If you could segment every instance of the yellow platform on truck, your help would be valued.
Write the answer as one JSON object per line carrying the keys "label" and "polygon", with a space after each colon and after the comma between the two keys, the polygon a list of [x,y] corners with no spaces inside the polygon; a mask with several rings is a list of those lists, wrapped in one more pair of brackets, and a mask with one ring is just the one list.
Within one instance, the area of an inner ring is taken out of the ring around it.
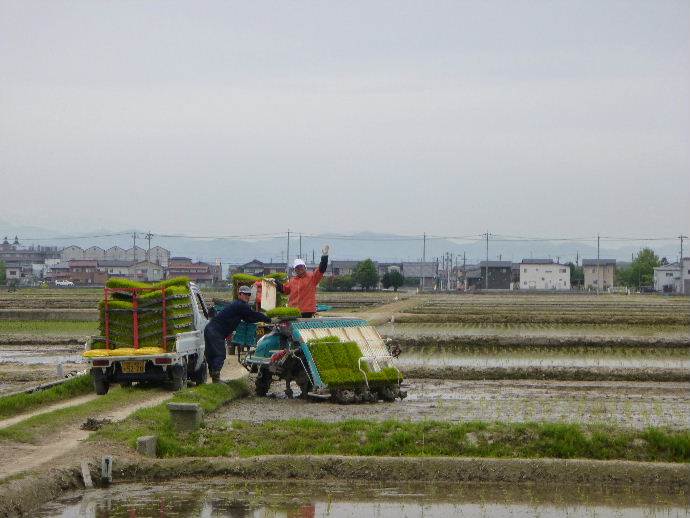
{"label": "yellow platform on truck", "polygon": [[107,349],[92,349],[84,352],[82,356],[86,358],[103,357],[132,356],[141,355],[151,355],[166,354],[168,351],[160,347],[143,347],[138,349],[132,348],[120,348],[105,350]]}

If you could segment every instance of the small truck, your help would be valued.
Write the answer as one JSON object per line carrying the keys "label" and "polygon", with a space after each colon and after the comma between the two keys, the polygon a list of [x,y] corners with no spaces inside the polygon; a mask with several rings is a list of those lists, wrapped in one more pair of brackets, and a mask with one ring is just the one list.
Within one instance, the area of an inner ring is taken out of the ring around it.
{"label": "small truck", "polygon": [[[113,382],[127,387],[134,382],[143,383],[163,383],[173,390],[185,388],[190,380],[198,384],[206,383],[208,374],[204,355],[205,345],[203,332],[209,318],[208,310],[198,288],[194,283],[187,282],[183,285],[167,286],[163,283],[149,287],[104,287],[104,299],[101,305],[101,336],[91,337],[82,356],[88,361],[96,394],[105,395]],[[131,336],[131,340],[118,343],[116,336]],[[151,339],[158,339],[159,343],[151,343]]]}

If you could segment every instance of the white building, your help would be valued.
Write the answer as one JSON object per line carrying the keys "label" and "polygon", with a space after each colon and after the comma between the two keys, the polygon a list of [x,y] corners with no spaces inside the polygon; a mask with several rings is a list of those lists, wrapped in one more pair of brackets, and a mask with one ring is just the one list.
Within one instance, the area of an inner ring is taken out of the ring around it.
{"label": "white building", "polygon": [[67,262],[71,260],[79,260],[84,259],[84,251],[81,247],[74,245],[63,248],[61,251],[60,256],[61,262]]}
{"label": "white building", "polygon": [[170,258],[170,251],[166,249],[159,246],[153,246],[148,252],[148,261],[155,264],[160,265],[167,268]]}
{"label": "white building", "polygon": [[141,281],[153,282],[162,280],[164,276],[164,268],[160,265],[155,264],[147,261],[142,261],[130,266],[128,277],[131,279]]}
{"label": "white building", "polygon": [[669,293],[681,293],[681,271],[679,263],[675,262],[670,264],[654,268],[654,290],[658,292]]}
{"label": "white building", "polygon": [[683,257],[682,260],[682,270],[681,275],[682,283],[681,287],[682,289],[682,293],[686,295],[690,295],[690,257]]}
{"label": "white building", "polygon": [[570,277],[570,266],[557,263],[550,259],[524,259],[520,264],[520,290],[571,290]]}

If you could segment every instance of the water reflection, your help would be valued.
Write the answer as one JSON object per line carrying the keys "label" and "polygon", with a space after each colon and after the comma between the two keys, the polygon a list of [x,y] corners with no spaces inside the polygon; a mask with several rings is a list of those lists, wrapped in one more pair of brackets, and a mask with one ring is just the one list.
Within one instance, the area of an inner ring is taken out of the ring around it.
{"label": "water reflection", "polygon": [[527,485],[510,486],[466,484],[400,484],[396,485],[340,483],[323,484],[267,481],[246,483],[215,480],[177,481],[153,486],[129,484],[116,485],[108,489],[70,494],[44,507],[32,516],[113,518],[214,517],[250,518],[271,517],[277,518],[352,517],[372,516],[382,518],[472,516],[495,517],[553,517],[558,516],[639,517],[686,517],[690,515],[690,505],[684,492],[620,487],[606,488],[576,487],[539,487]]}

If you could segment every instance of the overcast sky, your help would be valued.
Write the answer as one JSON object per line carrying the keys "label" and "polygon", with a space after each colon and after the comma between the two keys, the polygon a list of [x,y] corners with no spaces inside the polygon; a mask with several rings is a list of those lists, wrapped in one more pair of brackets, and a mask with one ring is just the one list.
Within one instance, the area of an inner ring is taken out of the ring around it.
{"label": "overcast sky", "polygon": [[125,228],[193,234],[247,234],[293,230],[305,232],[383,232],[458,235],[485,231],[522,235],[675,235],[690,228],[690,2],[672,0],[637,2],[589,1],[364,2],[60,1],[0,1],[0,220],[70,231]]}

